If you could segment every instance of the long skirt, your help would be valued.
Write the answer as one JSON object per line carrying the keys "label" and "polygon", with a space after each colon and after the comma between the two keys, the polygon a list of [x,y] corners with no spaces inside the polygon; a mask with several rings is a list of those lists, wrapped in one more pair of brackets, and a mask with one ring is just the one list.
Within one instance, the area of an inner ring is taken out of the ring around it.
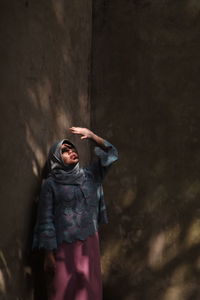
{"label": "long skirt", "polygon": [[56,270],[52,282],[50,292],[49,300],[102,300],[102,281],[101,276],[100,257],[99,240],[98,231],[94,235],[90,236],[84,241],[77,241],[73,243],[62,243],[58,249],[56,253]]}

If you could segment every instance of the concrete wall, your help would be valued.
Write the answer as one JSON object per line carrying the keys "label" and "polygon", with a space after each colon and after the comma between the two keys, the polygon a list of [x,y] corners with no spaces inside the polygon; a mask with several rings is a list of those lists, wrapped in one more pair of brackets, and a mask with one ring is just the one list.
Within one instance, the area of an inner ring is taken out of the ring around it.
{"label": "concrete wall", "polygon": [[[91,48],[91,20],[92,12],[91,1],[87,0],[81,1],[47,0],[43,1],[37,0],[0,0],[0,35],[1,39],[0,52],[0,85],[1,116],[0,120],[1,146],[0,154],[1,160],[1,190],[0,213],[1,226],[0,265],[0,299],[13,300],[26,300],[33,299],[33,275],[30,266],[31,262],[30,258],[31,234],[34,217],[33,204],[38,192],[40,181],[41,170],[44,164],[49,146],[57,139],[68,136],[66,129],[70,126],[90,126],[90,116],[89,81]],[[75,141],[82,153],[82,162],[87,161],[89,148],[86,142],[80,143],[78,137]],[[40,289],[40,299],[45,299]]]}
{"label": "concrete wall", "polygon": [[199,39],[200,25],[200,1],[190,0],[185,1],[135,0],[95,0],[94,5],[92,105],[92,123],[97,132],[115,144],[119,148],[120,160],[114,167],[107,179],[105,193],[109,208],[110,224],[102,231],[102,261],[104,276],[104,299],[143,300],[190,300],[200,299],[199,281],[200,277],[200,180],[199,176],[200,172],[200,102],[199,76],[200,64],[200,43]]}
{"label": "concrete wall", "polygon": [[[90,58],[92,54],[92,126],[95,131],[115,144],[119,148],[120,160],[113,168],[105,183],[105,195],[108,203],[110,222],[102,231],[102,263],[104,279],[104,299],[143,300],[194,300],[200,298],[199,282],[200,266],[200,212],[199,197],[200,193],[199,124],[199,76],[200,62],[199,56],[200,6],[198,0],[167,1],[149,0],[93,0],[93,51],[90,53],[92,12],[91,1],[37,0],[0,0],[0,34],[1,38],[0,53],[1,68],[0,83],[1,116],[0,120],[1,146],[1,190],[0,213],[1,224],[0,267],[0,299],[13,300],[32,300],[36,282],[31,268],[35,262],[30,256],[31,234],[34,218],[34,203],[40,183],[40,177],[48,149],[52,142],[66,135],[66,128],[72,125],[90,126]],[[88,160],[88,145],[83,145],[76,139],[84,163]],[[35,299],[46,299],[40,286],[36,286]]]}

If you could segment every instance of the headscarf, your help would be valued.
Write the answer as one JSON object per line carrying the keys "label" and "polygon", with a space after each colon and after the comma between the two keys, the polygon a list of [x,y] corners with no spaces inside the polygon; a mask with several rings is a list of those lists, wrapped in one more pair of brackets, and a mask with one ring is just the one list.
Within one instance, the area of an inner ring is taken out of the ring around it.
{"label": "headscarf", "polygon": [[65,164],[62,159],[62,156],[61,147],[63,144],[67,144],[71,145],[75,150],[76,148],[69,140],[65,139],[64,139],[60,141],[55,143],[50,149],[48,159],[48,164],[49,176],[53,178],[56,182],[63,184],[76,185],[81,185],[84,179],[84,172],[82,168],[81,169],[79,163],[73,164]]}

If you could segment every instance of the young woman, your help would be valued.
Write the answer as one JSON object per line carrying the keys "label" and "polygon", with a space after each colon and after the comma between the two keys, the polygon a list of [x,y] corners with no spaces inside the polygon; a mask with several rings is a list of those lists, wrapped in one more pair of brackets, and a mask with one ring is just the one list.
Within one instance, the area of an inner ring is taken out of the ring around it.
{"label": "young woman", "polygon": [[108,142],[95,134],[87,128],[73,127],[69,129],[73,134],[77,134],[81,135],[81,139],[90,139],[96,143],[95,152],[98,159],[87,168],[81,168],[79,165],[79,155],[77,149],[70,141],[65,139],[53,145],[49,152],[48,163],[48,167],[49,173],[47,179],[43,182],[41,190],[38,211],[37,221],[34,232],[33,248],[45,248],[45,256],[44,267],[45,271],[53,273],[52,289],[48,299],[53,300],[102,300],[102,288],[98,228],[99,224],[103,223],[107,223],[106,209],[103,196],[102,181],[112,163],[118,159],[118,154],[116,148]]}

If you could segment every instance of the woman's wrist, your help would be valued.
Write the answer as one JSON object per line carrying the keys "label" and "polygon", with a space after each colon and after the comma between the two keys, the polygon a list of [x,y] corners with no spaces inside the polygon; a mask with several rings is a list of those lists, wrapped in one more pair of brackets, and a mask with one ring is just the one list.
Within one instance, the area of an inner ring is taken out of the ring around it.
{"label": "woman's wrist", "polygon": [[88,139],[94,140],[95,138],[95,133],[91,131],[90,130],[88,137],[90,138]]}

